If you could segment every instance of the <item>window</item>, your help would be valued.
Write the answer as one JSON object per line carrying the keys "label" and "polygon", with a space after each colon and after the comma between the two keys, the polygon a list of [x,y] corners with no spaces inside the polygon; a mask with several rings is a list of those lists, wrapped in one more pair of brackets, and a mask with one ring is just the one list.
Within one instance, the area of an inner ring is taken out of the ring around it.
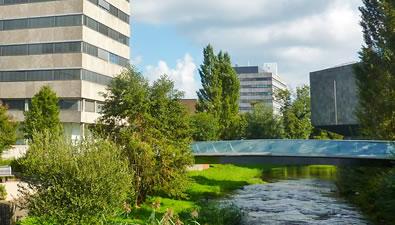
{"label": "window", "polygon": [[50,54],[54,53],[53,44],[51,43],[47,43],[49,44],[30,44],[28,47],[28,53],[29,55],[44,54]]}
{"label": "window", "polygon": [[81,42],[70,42],[68,43],[55,43],[55,52],[58,53],[68,53],[81,52]]}
{"label": "window", "polygon": [[80,74],[81,73],[79,69],[67,69],[65,70],[55,70],[54,73],[54,80],[80,80],[81,77]]}
{"label": "window", "polygon": [[37,71],[28,71],[27,74],[27,81],[40,81],[53,80],[53,71],[51,70],[41,70]]}
{"label": "window", "polygon": [[98,57],[106,61],[109,61],[109,52],[108,52],[104,50],[99,48],[98,51]]}
{"label": "window", "polygon": [[96,112],[98,113],[102,113],[103,111],[103,109],[104,103],[100,102],[96,102]]}
{"label": "window", "polygon": [[41,17],[39,18],[32,18],[28,19],[28,23],[29,28],[40,28],[51,27],[55,26],[55,17]]}
{"label": "window", "polygon": [[3,99],[2,102],[2,104],[8,108],[10,110],[19,110],[24,111],[25,109],[25,99]]}
{"label": "window", "polygon": [[62,26],[78,26],[82,25],[82,15],[68,15],[66,16],[57,16],[55,19],[55,25],[59,27]]}
{"label": "window", "polygon": [[27,28],[28,26],[28,20],[26,19],[17,19],[13,20],[4,20],[3,23],[2,29],[5,30],[23,29]]}
{"label": "window", "polygon": [[95,112],[95,102],[91,100],[85,100],[85,112]]}
{"label": "window", "polygon": [[27,55],[28,51],[27,45],[12,45],[8,46],[2,46],[1,49],[1,55],[4,56],[12,56],[23,55]]}
{"label": "window", "polygon": [[62,99],[60,100],[59,101],[59,107],[61,110],[76,111],[80,111],[80,101],[78,100],[70,100]]}

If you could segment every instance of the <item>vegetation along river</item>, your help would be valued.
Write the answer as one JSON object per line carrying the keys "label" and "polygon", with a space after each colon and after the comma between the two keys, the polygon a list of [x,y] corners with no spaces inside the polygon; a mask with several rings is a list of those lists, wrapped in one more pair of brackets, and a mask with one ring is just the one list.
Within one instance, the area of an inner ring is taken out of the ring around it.
{"label": "vegetation along river", "polygon": [[301,225],[305,224],[318,225],[360,225],[369,224],[362,214],[354,207],[342,199],[336,196],[336,187],[334,182],[336,171],[336,167],[289,167],[287,168],[278,168],[265,171],[263,175],[264,180],[269,180],[271,183],[246,186],[241,190],[237,191],[227,202],[230,202],[242,210],[244,214],[245,220],[244,224],[255,225],[262,225],[266,224],[275,225]]}

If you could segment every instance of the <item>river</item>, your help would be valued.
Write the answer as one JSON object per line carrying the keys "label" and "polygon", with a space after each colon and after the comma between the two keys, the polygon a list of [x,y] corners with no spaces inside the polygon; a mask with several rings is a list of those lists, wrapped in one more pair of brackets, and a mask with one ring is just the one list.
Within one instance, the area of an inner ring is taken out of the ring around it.
{"label": "river", "polygon": [[271,183],[246,186],[241,190],[237,191],[227,202],[230,202],[239,208],[244,214],[245,220],[245,224],[252,225],[344,225],[362,225],[369,224],[364,218],[362,214],[354,207],[336,196],[336,187],[334,183],[336,168],[332,167],[294,167],[290,168],[279,168],[264,172],[263,178]]}

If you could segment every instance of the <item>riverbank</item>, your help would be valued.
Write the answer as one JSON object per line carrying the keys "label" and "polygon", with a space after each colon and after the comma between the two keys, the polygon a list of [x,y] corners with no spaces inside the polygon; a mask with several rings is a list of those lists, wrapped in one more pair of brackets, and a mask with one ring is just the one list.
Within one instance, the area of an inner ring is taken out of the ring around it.
{"label": "riverbank", "polygon": [[246,185],[259,184],[266,183],[262,179],[262,170],[271,168],[270,166],[242,167],[231,165],[211,165],[209,169],[202,171],[190,171],[189,174],[190,181],[189,188],[187,189],[185,198],[181,199],[174,199],[158,196],[149,198],[149,200],[139,208],[133,210],[128,216],[124,216],[118,219],[117,221],[125,223],[131,223],[144,224],[152,214],[153,210],[153,206],[157,208],[156,213],[160,215],[165,213],[169,209],[173,210],[174,213],[187,217],[191,212],[198,211],[210,200],[221,198]]}

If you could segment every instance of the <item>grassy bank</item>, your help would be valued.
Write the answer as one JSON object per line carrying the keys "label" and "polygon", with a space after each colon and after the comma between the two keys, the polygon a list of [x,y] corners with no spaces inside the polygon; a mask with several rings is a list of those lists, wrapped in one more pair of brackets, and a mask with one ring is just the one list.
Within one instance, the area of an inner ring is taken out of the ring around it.
{"label": "grassy bank", "polygon": [[231,165],[212,165],[209,170],[199,171],[193,171],[189,172],[190,184],[184,199],[172,199],[164,197],[152,197],[143,205],[138,209],[134,209],[130,215],[119,218],[119,221],[134,223],[144,223],[149,217],[153,211],[152,206],[155,205],[159,206],[156,212],[160,214],[165,213],[168,209],[172,209],[176,214],[185,215],[195,210],[199,210],[202,206],[206,206],[207,201],[213,199],[223,197],[244,186],[253,184],[264,183],[261,177],[264,169],[270,167],[242,167]]}

